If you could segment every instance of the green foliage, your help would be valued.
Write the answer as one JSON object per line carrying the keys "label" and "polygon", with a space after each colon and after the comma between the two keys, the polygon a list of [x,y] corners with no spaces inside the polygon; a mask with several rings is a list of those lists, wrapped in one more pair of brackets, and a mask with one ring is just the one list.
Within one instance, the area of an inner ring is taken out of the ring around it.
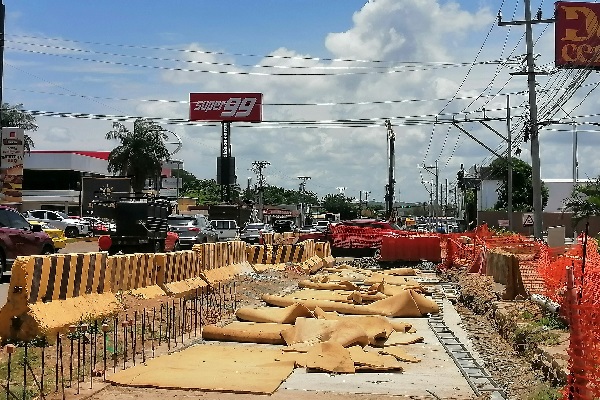
{"label": "green foliage", "polygon": [[532,392],[527,398],[527,400],[558,400],[562,398],[562,395],[560,389],[554,388],[546,383],[537,386],[533,388]]}
{"label": "green foliage", "polygon": [[550,329],[567,331],[568,327],[564,320],[561,319],[554,315],[548,315],[543,317],[535,323],[539,326],[544,326]]}
{"label": "green foliage", "polygon": [[[35,123],[35,117],[23,110],[23,104],[11,105],[7,103],[2,103],[2,110],[0,124],[3,127],[17,127],[22,128],[26,131],[35,131],[39,128]],[[33,147],[35,146],[33,141],[29,135],[25,134],[24,137],[24,147],[25,151],[30,152]]]}
{"label": "green foliage", "polygon": [[109,155],[108,162],[108,171],[131,177],[133,192],[141,192],[147,179],[153,177],[159,177],[163,162],[169,160],[170,154],[165,143],[168,138],[167,131],[155,122],[140,118],[134,121],[133,132],[119,122],[113,122],[113,129],[106,134],[106,139],[120,141],[120,145],[114,148]]}
{"label": "green foliage", "polygon": [[[513,181],[513,186],[512,190],[513,198],[513,211],[522,212],[529,212],[533,211],[532,167],[524,161],[513,157],[512,159]],[[495,206],[495,210],[503,210],[507,209],[508,203],[508,161],[504,158],[497,158],[490,164],[491,177],[499,179],[503,182],[498,189],[499,199]],[[549,195],[547,186],[542,182],[542,205],[544,208],[547,204]]]}
{"label": "green foliage", "polygon": [[301,192],[297,190],[291,190],[269,185],[269,186],[264,187],[263,196],[263,200],[264,204],[276,205],[285,204],[310,204],[315,205],[319,204],[319,200],[316,194],[309,191]]}
{"label": "green foliage", "polygon": [[539,344],[548,345],[554,345],[558,344],[560,339],[558,333],[549,329],[548,327],[538,322],[534,322],[532,323],[527,323],[521,324],[515,329],[513,341],[517,350],[527,354],[531,354]]}
{"label": "green foliage", "polygon": [[324,209],[328,212],[335,213],[339,213],[342,220],[348,219],[352,219],[356,218],[358,214],[358,210],[355,204],[352,203],[353,198],[348,198],[341,194],[329,194],[324,197],[322,205]]}
{"label": "green foliage", "polygon": [[587,220],[590,216],[600,215],[600,176],[593,181],[588,183],[576,185],[573,189],[571,196],[565,200],[565,210],[573,212],[573,221],[575,225],[582,220]]}

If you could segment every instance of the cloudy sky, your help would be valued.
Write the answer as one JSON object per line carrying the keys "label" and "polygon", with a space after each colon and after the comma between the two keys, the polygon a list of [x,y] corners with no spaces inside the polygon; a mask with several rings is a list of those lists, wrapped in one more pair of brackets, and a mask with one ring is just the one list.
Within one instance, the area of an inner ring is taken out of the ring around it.
{"label": "cloudy sky", "polygon": [[[439,166],[439,182],[453,184],[460,166],[486,165],[507,150],[506,142],[496,134],[506,135],[507,99],[510,103],[513,150],[521,149],[519,157],[530,163],[529,142],[523,143],[523,123],[527,114],[527,76],[513,74],[522,70],[525,51],[524,26],[498,26],[496,16],[500,10],[504,20],[524,19],[523,0],[365,0],[150,1],[6,0],[3,101],[37,112],[60,113],[63,117],[37,115],[38,131],[31,133],[37,150],[111,150],[117,143],[104,139],[112,124],[109,116],[153,117],[181,138],[183,148],[172,157],[184,160],[184,167],[199,178],[215,178],[221,131],[220,124],[177,124],[189,117],[189,92],[263,92],[263,124],[234,123],[231,128],[232,148],[239,182],[245,187],[253,160],[271,163],[264,171],[268,183],[297,190],[300,176],[311,176],[305,187],[321,196],[344,189],[347,196],[358,198],[360,191],[370,191],[369,199],[383,201],[388,168],[386,119],[390,120],[396,139],[396,201],[428,201],[433,175],[422,166]],[[555,70],[554,62],[554,25],[540,23],[533,28],[537,69],[555,73],[537,76],[540,119],[564,122],[550,125],[540,133],[542,178],[572,178],[572,133],[574,125],[578,130],[580,177],[594,177],[600,173],[597,127],[584,123],[597,121],[598,79],[595,72]],[[533,13],[540,7],[545,18],[552,18],[554,2],[532,0]],[[477,142],[450,122],[454,118]],[[477,121],[489,116],[488,127]],[[90,118],[67,118],[75,114]]]}

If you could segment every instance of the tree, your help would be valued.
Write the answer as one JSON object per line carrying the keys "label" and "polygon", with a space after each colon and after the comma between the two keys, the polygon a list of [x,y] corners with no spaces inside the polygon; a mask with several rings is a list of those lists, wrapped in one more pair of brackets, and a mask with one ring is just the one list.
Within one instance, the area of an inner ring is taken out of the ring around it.
{"label": "tree", "polygon": [[324,197],[322,205],[324,209],[328,212],[335,213],[339,213],[342,220],[349,219],[353,219],[357,217],[358,213],[356,206],[352,202],[353,199],[345,197],[343,194],[340,193],[336,194],[329,194]]}
{"label": "tree", "polygon": [[163,162],[169,160],[170,154],[165,144],[168,137],[166,130],[154,122],[141,118],[134,121],[133,132],[119,122],[113,122],[113,129],[106,134],[106,139],[111,140],[116,139],[121,143],[110,152],[108,160],[108,171],[131,177],[133,191],[137,193],[142,192],[146,179],[160,176]]}
{"label": "tree", "polygon": [[[513,181],[513,186],[512,190],[513,198],[513,211],[526,212],[531,212],[533,203],[532,174],[532,167],[524,161],[513,157],[512,159]],[[499,198],[494,208],[497,210],[503,210],[507,209],[508,203],[508,161],[504,158],[497,158],[490,164],[490,177],[499,179],[503,182],[497,190]],[[547,205],[549,195],[547,186],[542,181],[542,208]]]}
{"label": "tree", "polygon": [[220,185],[218,185],[215,179],[196,179],[196,180],[185,185],[183,189],[183,195],[196,198],[198,204],[215,204],[220,203]]}
{"label": "tree", "polygon": [[570,198],[564,200],[565,210],[573,212],[573,216],[572,218],[575,225],[582,220],[587,219],[592,216],[600,215],[600,176],[593,181],[588,183],[575,185]]}
{"label": "tree", "polygon": [[317,195],[315,193],[308,191],[302,193],[297,190],[292,190],[270,185],[264,187],[263,196],[263,200],[264,204],[276,205],[283,204],[297,204],[302,203],[315,205],[319,203]]}
{"label": "tree", "polygon": [[[7,103],[2,103],[2,108],[0,124],[3,127],[17,127],[22,128],[26,131],[35,131],[39,128],[35,123],[35,117],[23,110],[23,104],[11,105]],[[35,146],[33,141],[29,135],[25,134],[24,137],[24,149],[29,153],[34,146]]]}

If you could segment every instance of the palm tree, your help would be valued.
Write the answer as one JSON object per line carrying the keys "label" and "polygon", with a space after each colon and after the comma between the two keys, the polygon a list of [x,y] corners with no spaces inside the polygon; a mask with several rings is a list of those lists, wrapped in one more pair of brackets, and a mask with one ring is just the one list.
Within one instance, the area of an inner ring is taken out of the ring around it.
{"label": "palm tree", "polygon": [[140,118],[134,121],[134,128],[132,132],[119,122],[113,122],[113,129],[106,134],[106,140],[119,140],[121,144],[113,149],[109,155],[108,162],[108,172],[117,173],[131,177],[133,191],[137,193],[141,192],[147,179],[151,177],[158,177],[161,171],[162,163],[169,160],[170,153],[165,144],[165,140],[168,138],[167,131],[155,122]]}
{"label": "palm tree", "polygon": [[[23,104],[11,105],[7,103],[2,103],[1,117],[0,124],[3,127],[17,127],[22,128],[26,131],[35,131],[39,128],[35,123],[35,117],[27,112],[23,110]],[[29,135],[25,134],[24,137],[24,150],[29,153],[34,146],[34,142]]]}

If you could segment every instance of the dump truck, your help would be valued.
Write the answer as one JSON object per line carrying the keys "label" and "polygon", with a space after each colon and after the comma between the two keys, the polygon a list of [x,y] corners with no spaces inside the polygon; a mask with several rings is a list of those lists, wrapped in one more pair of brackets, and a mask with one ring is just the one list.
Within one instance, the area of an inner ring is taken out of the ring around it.
{"label": "dump truck", "polygon": [[171,213],[170,201],[164,198],[141,195],[132,195],[115,199],[93,201],[93,210],[95,217],[110,219],[115,223],[115,229],[108,235],[101,236],[98,241],[100,250],[110,252],[108,254],[144,252],[164,252],[168,228],[167,218]]}

